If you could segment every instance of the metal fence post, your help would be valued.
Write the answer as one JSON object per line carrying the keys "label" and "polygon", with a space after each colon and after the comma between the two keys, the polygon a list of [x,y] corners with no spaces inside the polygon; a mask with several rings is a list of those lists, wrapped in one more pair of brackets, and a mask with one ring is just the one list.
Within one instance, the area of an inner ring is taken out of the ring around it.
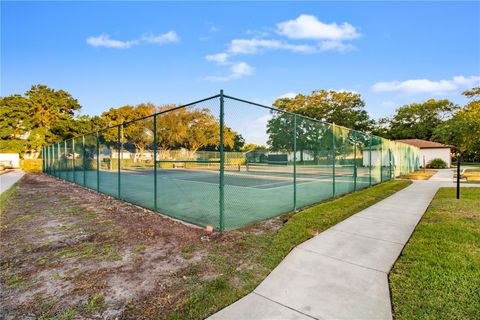
{"label": "metal fence post", "polygon": [[460,199],[460,174],[461,176],[460,167],[460,161],[461,161],[460,157],[460,153],[458,151],[457,156],[457,169],[456,186],[456,199]]}
{"label": "metal fence post", "polygon": [[100,176],[99,178],[100,172],[99,173],[100,163],[100,153],[99,135],[97,131],[96,136],[96,160],[97,166],[96,170],[97,184],[97,192],[99,192],[100,188]]}
{"label": "metal fence post", "polygon": [[354,191],[356,191],[357,185],[357,160],[356,158],[357,144],[355,140],[354,147],[354,173],[353,171],[354,177]]}
{"label": "metal fence post", "polygon": [[44,173],[48,173],[48,145],[44,147],[45,154],[44,152],[45,161],[44,163],[45,165],[45,169]]}
{"label": "metal fence post", "polygon": [[335,165],[336,159],[336,151],[335,132],[335,124],[332,124],[332,153],[333,157],[332,162],[332,183],[333,197],[335,197],[336,191],[336,185],[335,187],[336,179],[336,172],[335,168],[336,164]]}
{"label": "metal fence post", "polygon": [[399,166],[400,170],[399,174],[402,175],[403,175],[403,167],[402,160],[404,152],[403,153],[402,146],[398,144],[397,145],[397,149],[400,149],[399,154],[400,152],[399,161]]}
{"label": "metal fence post", "polygon": [[383,182],[383,150],[382,146],[379,150],[380,156],[380,182]]}
{"label": "metal fence post", "polygon": [[75,140],[76,139],[72,138],[72,164],[73,178],[73,182],[77,183],[76,182],[76,172],[75,167],[76,163],[75,154]]}
{"label": "metal fence post", "polygon": [[154,146],[153,145],[154,152],[154,157],[153,155],[154,161],[154,211],[157,212],[157,163],[157,116],[155,113],[154,118],[153,126],[154,136],[154,142],[153,140]]}
{"label": "metal fence post", "polygon": [[83,169],[83,185],[86,186],[86,159],[85,142],[85,137],[83,134],[82,139],[82,149]]}
{"label": "metal fence post", "polygon": [[389,151],[389,180],[393,179],[392,178],[392,158],[391,149],[387,150]]}
{"label": "metal fence post", "polygon": [[58,168],[57,173],[58,178],[61,178],[61,171],[63,170],[62,166],[63,166],[61,159],[60,152],[61,152],[61,148],[60,141],[57,145],[57,163],[58,161],[57,168]]}
{"label": "metal fence post", "polygon": [[[123,130],[123,123],[117,127],[117,134],[118,144],[117,153],[118,151],[117,158],[117,169],[118,179],[117,183],[118,191],[118,199],[121,199],[121,176],[120,172],[121,160],[120,161],[122,146],[121,134]],[[111,161],[113,160],[112,158]]]}
{"label": "metal fence post", "polygon": [[295,212],[297,208],[296,204],[297,200],[297,191],[296,172],[296,158],[297,148],[296,144],[297,126],[297,118],[295,114],[294,116],[294,120],[293,124],[294,128],[293,133],[293,147],[294,155],[293,160],[294,158],[293,167],[293,208]]}
{"label": "metal fence post", "polygon": [[372,136],[370,136],[369,143],[369,186],[373,185],[372,184],[372,151]]}
{"label": "metal fence post", "polygon": [[223,90],[220,90],[220,146],[219,144],[220,158],[219,187],[219,217],[220,231],[223,231],[225,229],[224,220],[224,95]]}
{"label": "metal fence post", "polygon": [[67,180],[68,174],[68,167],[67,150],[67,144],[65,139],[64,141],[64,168],[65,172],[64,173],[65,175],[64,180]]}

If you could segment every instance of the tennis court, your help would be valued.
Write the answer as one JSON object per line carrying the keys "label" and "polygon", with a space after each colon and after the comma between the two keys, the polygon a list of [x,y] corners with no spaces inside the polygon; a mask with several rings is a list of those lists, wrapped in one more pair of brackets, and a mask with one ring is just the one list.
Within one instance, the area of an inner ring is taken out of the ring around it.
{"label": "tennis court", "polygon": [[[247,219],[251,223],[274,217],[280,214],[292,211],[293,192],[295,182],[299,207],[307,206],[333,197],[333,187],[332,166],[321,166],[318,171],[313,171],[311,166],[305,167],[297,166],[296,179],[293,175],[293,166],[286,166],[279,169],[268,165],[258,164],[247,169],[245,165],[225,171],[224,179],[226,204],[225,211],[229,213],[225,221],[226,229],[229,230],[244,226]],[[219,200],[219,171],[212,168],[206,168],[167,168],[157,169],[157,211],[167,213],[173,217],[199,225],[219,226],[218,204]],[[105,170],[93,171],[58,172],[59,177],[79,183],[93,189],[97,189],[97,173],[99,191],[143,207],[154,208],[154,169],[133,169],[131,170],[109,171]],[[367,187],[370,183],[367,170],[363,170],[365,174],[353,177],[353,166],[345,166],[344,172],[335,177],[335,194],[339,195]]]}
{"label": "tennis court", "polygon": [[[218,230],[230,230],[270,218],[347,193],[362,189],[416,169],[418,165],[418,150],[413,147],[253,103],[221,94],[147,117],[54,144],[44,148],[44,172],[169,216],[201,226],[212,226]],[[180,111],[198,115],[199,110],[208,113],[213,126],[218,133],[207,139],[204,132],[199,132],[209,143],[199,147],[198,136],[192,136],[188,133],[198,122],[182,120]],[[264,139],[267,145],[254,150],[234,151],[230,132],[240,133],[246,141]],[[178,138],[181,127],[189,128],[182,142]],[[259,119],[267,119],[259,125],[251,126]]]}

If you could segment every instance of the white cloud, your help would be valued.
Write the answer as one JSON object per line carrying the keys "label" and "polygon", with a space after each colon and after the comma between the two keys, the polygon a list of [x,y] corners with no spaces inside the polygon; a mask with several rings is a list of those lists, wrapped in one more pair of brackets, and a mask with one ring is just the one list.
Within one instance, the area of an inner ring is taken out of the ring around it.
{"label": "white cloud", "polygon": [[249,30],[248,29],[245,33],[245,34],[256,37],[257,38],[262,38],[268,36],[269,36],[270,33],[265,31]]}
{"label": "white cloud", "polygon": [[205,56],[206,60],[214,62],[220,65],[230,65],[232,69],[236,66],[244,65],[241,63],[228,61],[230,57],[238,55],[254,55],[266,50],[289,50],[295,52],[312,52],[316,50],[315,48],[309,45],[293,45],[283,41],[275,40],[251,39],[235,39],[230,42],[227,51],[215,54]]}
{"label": "white cloud", "polygon": [[207,80],[214,81],[228,81],[241,78],[245,76],[248,76],[253,74],[255,69],[251,66],[248,64],[244,62],[238,62],[236,63],[232,63],[230,66],[230,72],[228,75],[222,76],[210,76],[206,77]]}
{"label": "white cloud", "polygon": [[147,33],[143,35],[142,35],[141,39],[143,42],[155,44],[160,44],[172,42],[178,42],[179,38],[175,31],[170,31],[168,32],[163,34],[155,35],[151,33]]}
{"label": "white cloud", "polygon": [[299,93],[288,92],[290,93],[286,93],[278,97],[277,99],[284,99],[282,98],[294,99],[298,94]]}
{"label": "white cloud", "polygon": [[313,15],[307,15],[303,14],[294,20],[290,20],[277,24],[277,32],[282,35],[286,36],[293,39],[311,39],[320,40],[324,39],[331,40],[343,40],[359,38],[360,34],[356,28],[348,23],[337,24],[335,23],[328,24],[320,21]]}
{"label": "white cloud", "polygon": [[233,64],[231,69],[233,74],[239,75],[240,76],[244,76],[253,74],[254,70],[254,68],[244,62],[239,62],[241,63],[237,63]]}
{"label": "white cloud", "polygon": [[391,107],[395,106],[395,103],[394,102],[390,100],[385,100],[387,101],[382,101],[382,103],[381,103],[383,106],[391,108]]}
{"label": "white cloud", "polygon": [[456,76],[449,80],[444,80],[434,81],[426,79],[416,79],[403,81],[381,82],[375,83],[372,88],[374,92],[400,92],[408,94],[420,94],[424,93],[433,94],[443,94],[457,91],[461,89],[467,89],[475,86],[480,85],[480,76],[474,76],[468,77],[460,76]]}
{"label": "white cloud", "polygon": [[208,26],[209,30],[209,32],[214,33],[219,31],[219,28],[213,23],[209,21],[205,21],[205,25]]}
{"label": "white cloud", "polygon": [[272,119],[273,115],[269,113],[261,116],[255,120],[247,122],[245,130],[241,131],[247,143],[254,143],[260,145],[266,145],[268,140],[267,127],[268,121]]}
{"label": "white cloud", "polygon": [[96,37],[91,37],[87,38],[86,42],[90,45],[96,47],[120,48],[123,49],[129,48],[134,45],[138,44],[138,41],[132,40],[134,41],[125,41],[115,40],[110,38],[110,35],[106,34],[102,34]]}
{"label": "white cloud", "polygon": [[472,76],[468,77],[460,76],[457,76],[453,77],[453,82],[462,87],[469,89],[480,85],[480,76]]}
{"label": "white cloud", "polygon": [[[327,24],[320,21],[314,16],[310,15],[301,15],[296,19],[283,22],[277,24],[277,35],[281,35],[293,39],[307,39],[311,42],[302,44],[293,43],[285,39],[264,39],[269,33],[259,33],[255,31],[247,31],[247,34],[255,35],[249,39],[233,39],[228,44],[227,51],[215,54],[207,55],[205,58],[220,65],[228,65],[232,69],[240,63],[231,61],[232,57],[243,55],[254,55],[262,53],[266,51],[283,50],[299,53],[316,53],[329,51],[344,52],[355,49],[352,45],[342,41],[358,38],[360,34],[355,27],[347,23],[338,25],[335,23]],[[229,76],[223,77],[207,77],[210,79],[215,79],[230,80],[238,77],[233,76],[236,72],[232,72]],[[252,71],[247,74],[253,74]]]}
{"label": "white cloud", "polygon": [[248,54],[253,55],[259,53],[262,49],[279,50],[281,49],[288,50],[295,52],[299,52],[306,53],[315,51],[315,48],[309,45],[296,45],[290,44],[284,41],[276,40],[272,40],[258,39],[254,38],[252,39],[235,39],[231,41],[229,47],[228,52],[232,54]]}
{"label": "white cloud", "polygon": [[156,35],[152,33],[147,33],[142,35],[140,39],[131,40],[125,41],[111,39],[110,35],[105,33],[95,37],[94,36],[87,38],[86,42],[90,45],[96,47],[118,48],[122,49],[126,49],[136,45],[145,44],[162,44],[172,42],[179,42],[179,37],[174,31],[170,31],[166,33]]}
{"label": "white cloud", "polygon": [[227,60],[229,56],[227,53],[217,53],[219,54],[208,55],[206,56],[206,60],[215,62],[219,64],[223,64],[227,63]]}
{"label": "white cloud", "polygon": [[334,51],[343,52],[341,53],[348,51],[355,49],[353,48],[355,47],[350,44],[346,44],[340,41],[334,40],[324,40],[326,41],[321,41],[318,45],[319,50],[322,51]]}
{"label": "white cloud", "polygon": [[359,94],[360,93],[354,90],[349,89],[345,89],[342,88],[337,90],[333,89],[330,89],[337,92],[342,92],[355,94]]}

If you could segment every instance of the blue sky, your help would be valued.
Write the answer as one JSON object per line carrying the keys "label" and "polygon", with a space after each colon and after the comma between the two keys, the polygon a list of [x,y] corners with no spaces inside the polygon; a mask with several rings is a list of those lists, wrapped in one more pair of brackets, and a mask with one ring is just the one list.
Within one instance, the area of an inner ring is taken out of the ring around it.
{"label": "blue sky", "polygon": [[215,94],[222,88],[229,94],[267,104],[284,95],[295,93],[308,93],[315,89],[351,90],[361,93],[373,118],[390,115],[401,105],[430,98],[447,98],[459,103],[466,102],[459,93],[480,82],[480,2],[413,2],[405,3],[367,2],[363,3],[271,2],[230,3],[226,2],[136,2],[1,2],[1,96],[25,92],[33,84],[39,83],[66,90],[79,100],[85,114],[99,114],[109,108],[149,101],[157,104],[184,103]]}

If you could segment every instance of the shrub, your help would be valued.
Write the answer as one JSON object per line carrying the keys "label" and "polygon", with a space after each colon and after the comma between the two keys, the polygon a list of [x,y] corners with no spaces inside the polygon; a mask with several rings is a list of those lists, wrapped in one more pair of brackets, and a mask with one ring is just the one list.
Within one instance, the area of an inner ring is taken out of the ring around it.
{"label": "shrub", "polygon": [[21,165],[20,165],[23,170],[30,173],[41,173],[42,171],[42,159],[24,159],[21,161]]}
{"label": "shrub", "polygon": [[447,168],[447,163],[441,159],[440,158],[436,158],[434,159],[433,159],[428,163],[426,167],[428,168],[435,169],[443,169]]}

